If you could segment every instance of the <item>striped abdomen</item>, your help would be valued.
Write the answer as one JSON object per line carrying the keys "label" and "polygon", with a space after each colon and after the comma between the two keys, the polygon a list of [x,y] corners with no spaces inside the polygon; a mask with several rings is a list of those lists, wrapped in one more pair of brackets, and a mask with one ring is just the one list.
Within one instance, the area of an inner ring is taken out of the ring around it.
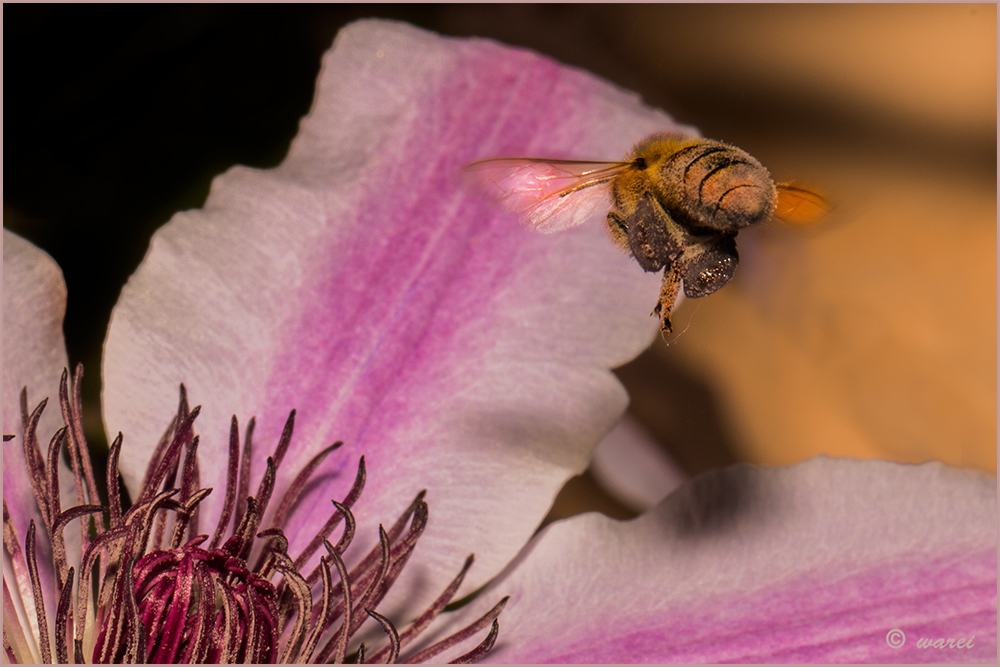
{"label": "striped abdomen", "polygon": [[717,141],[698,140],[665,157],[659,168],[661,177],[658,181],[663,189],[661,200],[664,206],[680,224],[693,228],[692,232],[735,232],[744,227],[766,220],[774,211],[777,195],[775,185],[766,168],[754,158],[738,148]]}

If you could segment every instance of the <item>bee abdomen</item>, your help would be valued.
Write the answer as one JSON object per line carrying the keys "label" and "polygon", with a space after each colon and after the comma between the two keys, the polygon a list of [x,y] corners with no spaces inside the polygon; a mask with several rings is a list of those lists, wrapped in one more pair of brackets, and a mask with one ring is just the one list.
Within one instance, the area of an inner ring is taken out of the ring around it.
{"label": "bee abdomen", "polygon": [[776,203],[776,187],[766,168],[744,151],[721,142],[703,141],[678,151],[669,157],[661,167],[665,182],[675,186],[668,193],[668,202],[675,209],[676,217],[697,227],[726,232],[733,232],[766,219],[772,214]]}

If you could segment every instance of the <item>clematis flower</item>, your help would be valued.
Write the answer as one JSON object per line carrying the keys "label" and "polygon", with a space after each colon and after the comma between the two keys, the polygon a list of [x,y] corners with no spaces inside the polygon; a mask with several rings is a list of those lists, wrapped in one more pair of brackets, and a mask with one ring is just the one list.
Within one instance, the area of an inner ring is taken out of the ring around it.
{"label": "clematis flower", "polygon": [[[531,537],[563,482],[586,467],[592,449],[625,409],[626,395],[608,370],[638,354],[654,337],[658,323],[648,315],[660,282],[617,251],[597,223],[549,237],[530,233],[456,179],[460,166],[482,157],[519,154],[614,159],[650,132],[682,129],[626,92],[537,56],[481,40],[443,39],[403,25],[367,20],[343,31],[324,60],[315,102],[283,164],[273,171],[234,169],[217,179],[203,210],[179,214],[159,232],[114,309],[105,346],[103,416],[123,478],[134,502],[128,520],[111,493],[108,523],[126,545],[109,564],[116,585],[94,603],[68,571],[92,573],[88,557],[111,542],[62,525],[98,511],[83,460],[75,382],[58,380],[66,359],[59,329],[66,294],[53,264],[12,234],[4,233],[4,432],[19,436],[4,445],[5,550],[5,646],[8,660],[43,657],[49,642],[72,658],[137,659],[195,637],[178,659],[300,659],[344,656],[380,640],[380,658],[482,659],[507,661],[980,660],[996,653],[996,507],[993,477],[942,467],[818,460],[783,470],[737,467],[693,479],[644,517],[625,524],[590,515],[560,522]],[[471,603],[424,628],[447,602],[491,582]],[[330,611],[338,605],[384,629],[387,640]],[[961,648],[917,649],[916,638],[968,638]],[[218,623],[213,656],[200,641],[209,618]],[[317,539],[331,517],[341,520],[337,541]],[[886,641],[888,631],[901,629],[912,639],[899,648]],[[65,438],[76,474],[67,471],[58,452]],[[24,444],[52,442],[44,460]],[[147,532],[160,547],[140,554]],[[171,515],[161,532],[152,515]]]}

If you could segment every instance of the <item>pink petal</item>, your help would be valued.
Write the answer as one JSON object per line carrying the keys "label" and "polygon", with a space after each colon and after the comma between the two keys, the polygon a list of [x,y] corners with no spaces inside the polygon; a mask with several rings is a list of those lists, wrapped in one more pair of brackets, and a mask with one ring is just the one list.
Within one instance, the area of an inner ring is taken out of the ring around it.
{"label": "pink petal", "polygon": [[[500,619],[500,637],[490,661],[531,663],[726,662],[994,662],[997,656],[997,523],[996,478],[935,463],[913,465],[845,459],[818,458],[787,468],[762,468],[740,465],[707,473],[688,482],[653,511],[624,524],[592,513],[554,524],[533,541],[512,571],[489,588],[475,604],[488,605],[502,594],[512,595]],[[950,639],[972,642],[970,648],[919,648],[919,639]],[[885,639],[891,630],[902,630],[906,643],[895,649]]]}
{"label": "pink petal", "polygon": [[616,499],[637,512],[645,511],[655,506],[685,480],[686,475],[668,455],[661,444],[635,419],[626,415],[598,445],[593,454],[590,470],[597,482]]}
{"label": "pink petal", "polygon": [[658,323],[650,316],[660,282],[613,246],[600,218],[566,233],[547,236],[531,233],[466,185],[459,170],[475,159],[501,154],[620,159],[634,142],[653,132],[678,128],[663,114],[644,107],[634,95],[536,55],[483,40],[445,39],[396,22],[364,21],[345,28],[324,60],[314,105],[282,166],[268,172],[236,167],[216,180],[204,209],[179,214],[154,237],[149,254],[125,289],[113,315],[105,352],[105,421],[110,433],[125,432],[122,466],[131,489],[139,482],[146,458],[175,408],[179,383],[185,382],[193,404],[204,404],[196,427],[202,438],[202,484],[217,488],[203,506],[220,507],[229,418],[257,416],[258,453],[269,454],[290,409],[298,409],[294,442],[279,475],[277,495],[307,459],[336,439],[348,443],[325,461],[321,479],[285,527],[293,552],[330,510],[329,499],[344,497],[362,453],[368,463],[369,483],[357,507],[360,542],[375,543],[377,523],[393,521],[420,488],[429,488],[430,524],[400,586],[422,595],[425,583],[437,589],[458,570],[468,552],[478,557],[464,590],[479,586],[509,560],[534,531],[563,482],[586,467],[591,450],[624,410],[627,395],[608,370],[633,357],[653,339]]}
{"label": "pink petal", "polygon": [[[3,444],[3,497],[18,533],[18,540],[23,554],[29,523],[33,518],[36,525],[37,560],[50,626],[54,618],[56,604],[50,547],[28,476],[23,450],[23,430],[20,406],[20,392],[26,386],[29,412],[43,399],[49,399],[38,425],[37,434],[43,455],[47,452],[49,441],[57,429],[63,426],[58,393],[60,375],[68,363],[62,328],[66,305],[66,290],[61,271],[52,258],[19,236],[3,229],[3,386],[2,405],[3,433],[16,435],[14,439]],[[64,509],[72,496],[72,477],[63,466],[61,482]],[[69,530],[65,533],[70,542],[79,537],[78,531]],[[18,585],[8,581],[12,595],[16,595]],[[21,590],[22,595],[29,593],[31,588]]]}

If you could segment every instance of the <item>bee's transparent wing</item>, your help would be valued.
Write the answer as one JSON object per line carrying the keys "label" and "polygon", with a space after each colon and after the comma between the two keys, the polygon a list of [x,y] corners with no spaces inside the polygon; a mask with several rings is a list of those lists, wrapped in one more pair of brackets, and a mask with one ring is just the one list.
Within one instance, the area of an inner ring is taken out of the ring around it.
{"label": "bee's transparent wing", "polygon": [[789,224],[806,226],[817,222],[829,213],[831,207],[827,199],[813,190],[786,183],[777,184],[778,199],[774,217]]}
{"label": "bee's transparent wing", "polygon": [[594,187],[605,184],[630,163],[557,160],[530,158],[499,158],[480,161],[466,166],[465,170],[485,194],[509,211],[518,214],[525,226],[542,233],[553,233],[579,225],[603,208],[607,209],[610,203],[606,187]]}

